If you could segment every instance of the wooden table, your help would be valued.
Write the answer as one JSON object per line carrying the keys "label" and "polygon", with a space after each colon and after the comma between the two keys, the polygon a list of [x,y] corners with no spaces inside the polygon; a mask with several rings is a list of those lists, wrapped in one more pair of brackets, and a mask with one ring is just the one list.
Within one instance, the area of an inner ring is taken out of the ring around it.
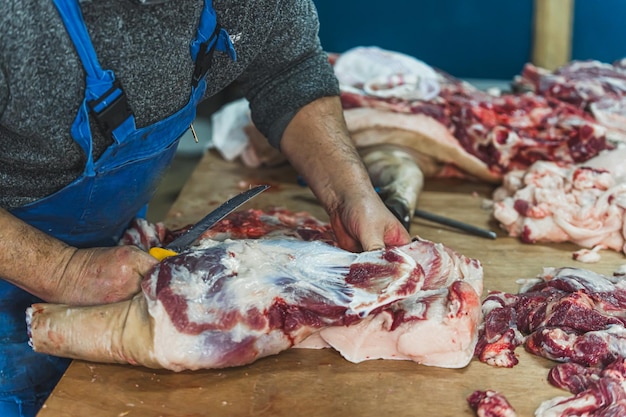
{"label": "wooden table", "polygon": [[[476,389],[495,389],[505,394],[521,416],[531,416],[541,401],[566,393],[550,386],[546,380],[547,372],[555,363],[528,354],[519,347],[520,364],[512,369],[498,369],[473,360],[465,369],[444,369],[423,366],[412,362],[383,360],[352,364],[331,349],[319,350],[293,349],[240,368],[176,373],[130,366],[107,365],[74,361],[37,417],[82,416],[88,417],[159,416],[195,417],[200,416],[318,416],[331,417],[428,416],[474,416],[464,399]],[[165,220],[168,226],[175,228],[195,221],[217,204],[252,184],[269,183],[274,187],[248,203],[246,207],[266,208],[274,204],[292,210],[305,210],[321,219],[328,219],[309,190],[298,185],[295,173],[288,167],[264,170],[248,170],[235,163],[228,163],[210,153],[202,159]],[[584,265],[571,260],[574,245],[526,245],[499,232],[497,240],[474,237],[415,219],[411,232],[431,240],[441,242],[465,255],[480,259],[484,267],[485,290],[518,291],[516,279],[534,277],[546,266],[578,266],[609,274],[625,261],[621,253],[603,252],[601,263]],[[481,208],[483,199],[489,197],[492,189],[487,185],[431,180],[418,203],[420,208],[497,230],[489,211]]]}

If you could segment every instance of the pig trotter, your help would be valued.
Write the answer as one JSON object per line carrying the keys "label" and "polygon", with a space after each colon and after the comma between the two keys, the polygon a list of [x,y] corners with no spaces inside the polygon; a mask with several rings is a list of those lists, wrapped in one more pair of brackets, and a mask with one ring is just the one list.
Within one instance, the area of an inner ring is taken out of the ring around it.
{"label": "pig trotter", "polygon": [[424,181],[423,173],[413,156],[405,149],[399,146],[389,145],[379,145],[363,149],[361,153],[373,186],[377,188],[382,200],[388,208],[399,220],[408,231],[417,202],[418,196],[423,187]]}

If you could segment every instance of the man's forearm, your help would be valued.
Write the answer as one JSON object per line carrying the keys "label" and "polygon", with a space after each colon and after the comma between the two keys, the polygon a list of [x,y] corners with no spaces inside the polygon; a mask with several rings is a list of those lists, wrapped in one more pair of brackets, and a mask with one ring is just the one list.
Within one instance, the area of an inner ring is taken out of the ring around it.
{"label": "man's forearm", "polygon": [[17,218],[4,209],[0,209],[0,277],[45,300],[55,289],[58,278],[57,274],[66,265],[76,249],[40,231]]}
{"label": "man's forearm", "polygon": [[369,178],[361,159],[358,154],[346,128],[340,101],[338,97],[324,97],[313,102],[301,109],[292,120],[285,131],[281,143],[281,150],[287,157],[296,170],[303,176],[314,193],[326,208],[332,211],[339,200],[339,196],[345,193],[373,193]]}

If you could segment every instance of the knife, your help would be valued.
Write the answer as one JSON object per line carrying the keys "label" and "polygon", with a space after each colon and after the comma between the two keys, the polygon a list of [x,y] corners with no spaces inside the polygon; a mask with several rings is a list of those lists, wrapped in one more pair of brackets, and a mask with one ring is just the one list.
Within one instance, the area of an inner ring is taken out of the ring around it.
{"label": "knife", "polygon": [[497,237],[496,233],[490,230],[481,228],[449,218],[417,209],[414,209],[414,216],[418,217],[437,223],[457,229],[477,236],[495,240]]}
{"label": "knife", "polygon": [[243,204],[259,194],[269,188],[269,185],[260,185],[243,192],[233,197],[219,206],[190,228],[184,233],[163,248],[159,247],[154,247],[150,249],[149,253],[160,261],[167,257],[176,255],[193,244],[203,233]]}

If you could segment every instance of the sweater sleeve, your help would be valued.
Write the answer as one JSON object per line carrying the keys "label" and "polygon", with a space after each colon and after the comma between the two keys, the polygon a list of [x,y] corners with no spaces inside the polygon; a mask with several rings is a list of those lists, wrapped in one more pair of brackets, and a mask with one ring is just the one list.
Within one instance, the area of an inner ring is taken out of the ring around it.
{"label": "sweater sleeve", "polygon": [[322,49],[318,35],[319,25],[317,12],[312,0],[285,0],[279,8],[274,25],[263,50],[258,54],[256,59],[238,79],[244,93],[250,103],[251,115],[254,124],[269,140],[273,147],[279,148],[282,135],[291,120],[302,107],[319,98],[339,94],[339,87],[326,53]]}

